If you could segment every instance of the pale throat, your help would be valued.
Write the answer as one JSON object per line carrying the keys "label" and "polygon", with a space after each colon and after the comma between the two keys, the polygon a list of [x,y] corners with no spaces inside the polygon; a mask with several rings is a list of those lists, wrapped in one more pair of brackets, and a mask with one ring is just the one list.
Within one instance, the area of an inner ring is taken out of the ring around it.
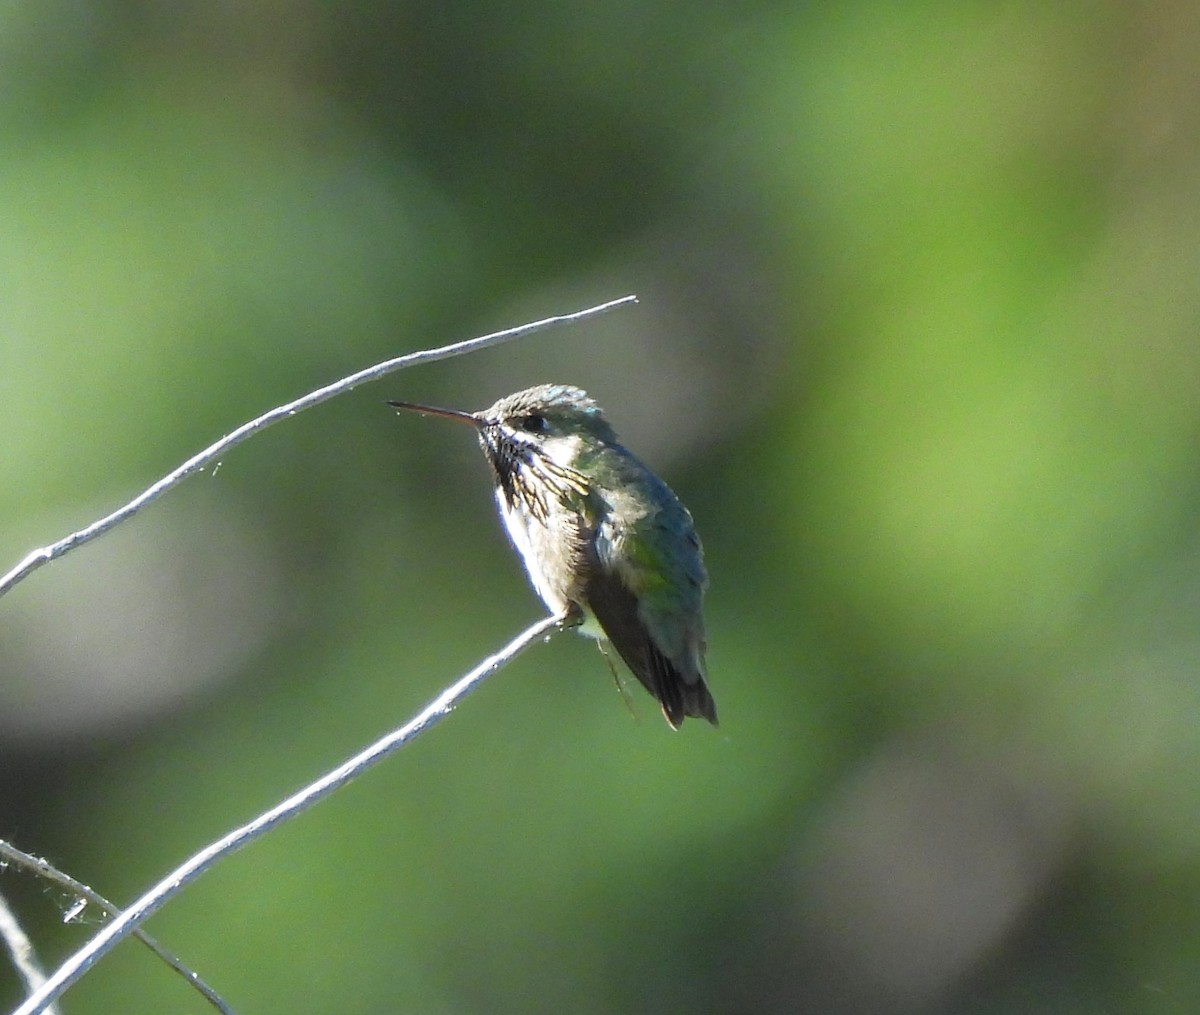
{"label": "pale throat", "polygon": [[573,434],[561,437],[555,437],[545,441],[540,451],[555,464],[562,467],[572,468],[578,460],[584,447],[584,441],[577,435]]}
{"label": "pale throat", "polygon": [[[500,514],[512,542],[523,562],[535,591],[549,609],[556,613],[564,611],[568,604],[560,590],[543,571],[542,559],[551,549],[560,537],[540,521],[518,507],[509,505],[507,498],[498,486],[495,495]],[[575,434],[542,441],[538,451],[554,465],[573,470],[585,446],[583,439]],[[599,623],[585,604],[580,604],[584,610],[584,619],[575,629],[578,633],[603,641],[606,637]]]}

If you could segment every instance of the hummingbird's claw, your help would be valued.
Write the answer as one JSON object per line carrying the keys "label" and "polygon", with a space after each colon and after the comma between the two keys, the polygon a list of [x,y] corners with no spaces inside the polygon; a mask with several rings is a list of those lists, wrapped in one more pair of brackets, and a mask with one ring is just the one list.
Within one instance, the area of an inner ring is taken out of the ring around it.
{"label": "hummingbird's claw", "polygon": [[558,625],[561,630],[565,630],[583,625],[585,619],[584,609],[577,603],[572,602],[568,606],[561,618]]}

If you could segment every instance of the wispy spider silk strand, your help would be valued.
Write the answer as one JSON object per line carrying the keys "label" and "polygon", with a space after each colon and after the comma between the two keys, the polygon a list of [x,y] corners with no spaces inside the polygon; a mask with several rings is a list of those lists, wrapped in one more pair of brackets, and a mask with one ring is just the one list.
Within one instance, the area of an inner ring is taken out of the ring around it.
{"label": "wispy spider silk strand", "polygon": [[[61,886],[74,895],[91,903],[110,917],[119,915],[121,909],[94,890],[45,860],[23,851],[4,840],[0,840],[0,857]],[[205,997],[223,1015],[233,1015],[233,1011],[226,1001],[194,971],[186,965],[175,955],[139,928],[132,933]],[[44,982],[44,974],[37,984]]]}

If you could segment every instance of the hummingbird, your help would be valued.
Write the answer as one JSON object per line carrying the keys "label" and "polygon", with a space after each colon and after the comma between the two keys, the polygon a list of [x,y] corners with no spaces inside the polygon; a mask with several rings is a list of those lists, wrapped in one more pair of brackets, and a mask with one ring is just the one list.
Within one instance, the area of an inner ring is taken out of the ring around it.
{"label": "hummingbird", "polygon": [[705,643],[702,603],[708,580],[701,547],[691,515],[668,486],[618,440],[602,409],[585,391],[569,385],[543,384],[503,397],[488,408],[471,412],[392,400],[392,407],[463,422],[474,427],[491,471],[497,508],[510,540],[521,557],[535,591],[551,612],[565,616],[564,624],[613,647],[661,707],[667,722],[676,730],[688,715],[717,724],[716,706],[706,684]]}

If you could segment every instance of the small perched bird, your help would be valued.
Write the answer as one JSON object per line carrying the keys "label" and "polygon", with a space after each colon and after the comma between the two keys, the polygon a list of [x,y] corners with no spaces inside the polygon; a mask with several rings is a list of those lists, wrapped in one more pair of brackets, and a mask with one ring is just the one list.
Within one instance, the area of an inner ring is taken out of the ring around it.
{"label": "small perched bird", "polygon": [[705,681],[705,637],[701,602],[707,583],[700,542],[690,514],[666,484],[620,443],[598,404],[579,388],[547,383],[506,396],[487,409],[475,413],[391,400],[392,407],[461,421],[474,427],[492,472],[499,514],[540,598],[553,613],[562,613],[586,635],[611,643],[641,683],[660,703],[667,722],[676,729],[688,715],[717,723],[716,707]]}

